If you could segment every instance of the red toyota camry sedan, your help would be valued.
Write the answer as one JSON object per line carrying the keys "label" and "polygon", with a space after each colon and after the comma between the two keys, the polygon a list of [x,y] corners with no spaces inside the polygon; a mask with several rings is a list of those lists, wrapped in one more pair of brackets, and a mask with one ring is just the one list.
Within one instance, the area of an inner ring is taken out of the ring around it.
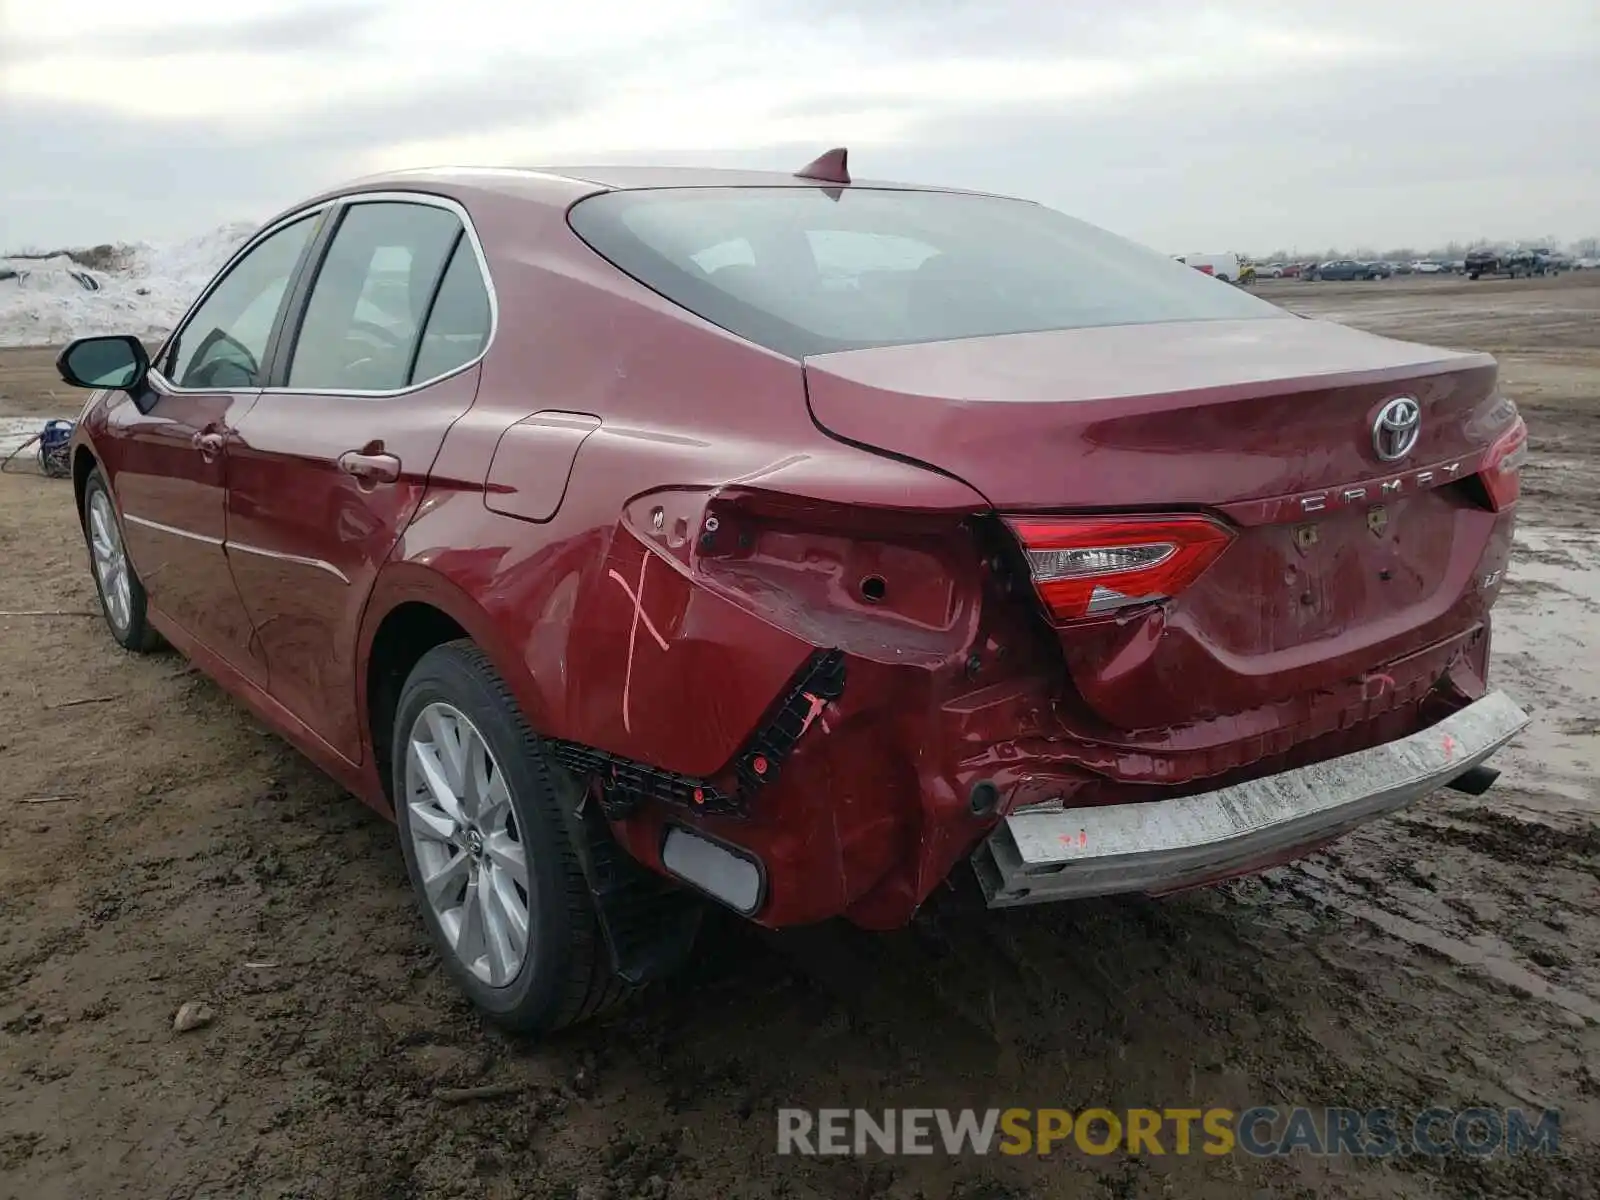
{"label": "red toyota camry sedan", "polygon": [[153,357],[131,336],[79,339],[58,360],[66,381],[93,390],[75,431],[73,473],[91,564],[112,637],[133,652],[168,642],[397,827],[423,918],[449,970],[485,1013],[514,1029],[547,1030],[587,1017],[683,958],[707,898],[772,928],[842,916],[870,929],[900,926],[958,870],[996,907],[1127,891],[1160,895],[1276,865],[1444,785],[1481,793],[1496,775],[1484,762],[1528,721],[1516,702],[1487,686],[1491,610],[1507,565],[1527,432],[1489,357],[1414,345],[1296,316],[1143,248],[1025,200],[852,179],[838,150],[794,174],[629,168],[421,170],[356,181],[285,211],[240,248]]}

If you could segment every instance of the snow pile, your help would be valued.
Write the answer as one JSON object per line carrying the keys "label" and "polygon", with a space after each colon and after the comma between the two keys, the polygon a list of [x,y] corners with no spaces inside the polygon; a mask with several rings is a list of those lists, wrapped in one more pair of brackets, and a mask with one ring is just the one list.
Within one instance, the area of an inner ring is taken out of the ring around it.
{"label": "snow pile", "polygon": [[54,294],[75,294],[81,291],[96,292],[100,286],[98,274],[82,266],[63,253],[44,258],[11,260],[0,260],[0,280],[30,291]]}
{"label": "snow pile", "polygon": [[121,332],[154,339],[168,332],[223,263],[257,227],[251,222],[234,222],[178,243],[137,243],[41,258],[22,257],[0,258],[0,346],[56,346],[81,336]]}

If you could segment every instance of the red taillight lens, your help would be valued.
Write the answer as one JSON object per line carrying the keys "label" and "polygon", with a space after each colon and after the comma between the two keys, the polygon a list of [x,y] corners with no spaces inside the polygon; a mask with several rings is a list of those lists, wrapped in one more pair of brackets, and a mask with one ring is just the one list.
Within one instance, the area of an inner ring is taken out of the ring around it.
{"label": "red taillight lens", "polygon": [[1012,518],[1007,522],[1022,543],[1038,593],[1050,613],[1060,621],[1092,616],[1130,605],[1172,597],[1191,584],[1217,558],[1232,540],[1232,532],[1211,519],[1195,516],[1152,517]]}
{"label": "red taillight lens", "polygon": [[1528,457],[1528,433],[1524,422],[1519,416],[1513,425],[1494,442],[1485,458],[1480,474],[1492,508],[1496,511],[1503,511],[1515,504],[1520,494],[1520,469]]}

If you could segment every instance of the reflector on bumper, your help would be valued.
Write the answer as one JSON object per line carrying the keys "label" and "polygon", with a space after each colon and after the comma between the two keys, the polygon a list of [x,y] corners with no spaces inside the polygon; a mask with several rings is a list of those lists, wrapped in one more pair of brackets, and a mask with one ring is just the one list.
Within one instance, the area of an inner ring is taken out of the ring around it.
{"label": "reflector on bumper", "polygon": [[662,852],[662,864],[668,872],[746,916],[753,915],[760,907],[766,892],[764,873],[760,864],[753,856],[677,825],[667,826]]}
{"label": "reflector on bumper", "polygon": [[1164,801],[1009,815],[972,857],[991,908],[1130,892],[1163,893],[1267,865],[1291,852],[1340,835],[1374,817],[1404,807],[1486,760],[1528,724],[1529,716],[1503,692],[1492,692],[1427,730],[1370,749],[1203,794]]}

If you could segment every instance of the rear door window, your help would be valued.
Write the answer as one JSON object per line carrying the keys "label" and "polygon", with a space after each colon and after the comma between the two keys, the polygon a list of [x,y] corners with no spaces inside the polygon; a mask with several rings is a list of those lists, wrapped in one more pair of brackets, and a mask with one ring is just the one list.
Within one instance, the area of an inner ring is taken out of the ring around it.
{"label": "rear door window", "polygon": [[372,201],[353,204],[346,209],[310,292],[286,378],[288,388],[350,392],[395,391],[429,378],[413,374],[422,330],[464,227],[451,209],[423,203]]}

